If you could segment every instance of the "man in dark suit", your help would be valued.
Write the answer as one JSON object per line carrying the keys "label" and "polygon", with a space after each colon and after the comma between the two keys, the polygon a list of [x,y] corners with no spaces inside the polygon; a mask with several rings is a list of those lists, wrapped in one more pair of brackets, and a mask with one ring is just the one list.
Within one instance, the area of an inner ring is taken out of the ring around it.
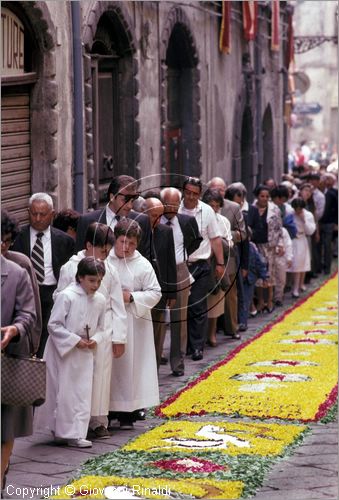
{"label": "man in dark suit", "polygon": [[51,226],[54,214],[53,201],[51,197],[45,193],[35,193],[29,200],[29,206],[28,211],[30,224],[23,227],[15,240],[13,246],[13,250],[23,253],[30,258],[37,276],[40,297],[42,317],[42,331],[37,356],[42,358],[48,335],[47,326],[53,304],[53,300],[52,296],[57,284],[61,267],[70,259],[74,252],[74,242],[73,238],[61,231]]}
{"label": "man in dark suit", "polygon": [[158,304],[152,310],[153,329],[157,362],[157,366],[159,369],[163,345],[166,330],[165,315],[166,308],[172,309],[176,301],[177,279],[175,255],[174,242],[172,229],[166,225],[160,224],[160,219],[164,211],[164,208],[160,200],[156,198],[147,198],[143,206],[144,212],[149,218],[152,230],[150,246],[151,248],[151,263],[154,269],[161,287],[162,297]]}
{"label": "man in dark suit", "polygon": [[150,259],[150,243],[151,229],[148,217],[141,213],[136,212],[132,210],[133,203],[139,196],[137,189],[137,181],[132,177],[125,175],[121,175],[113,178],[108,189],[107,199],[108,203],[104,208],[82,215],[78,221],[76,241],[76,250],[79,251],[83,249],[87,229],[90,223],[95,222],[99,222],[108,225],[113,230],[116,224],[123,216],[137,221],[141,227],[142,231],[142,237],[139,245],[138,250],[145,258]]}
{"label": "man in dark suit", "polygon": [[165,224],[172,228],[174,240],[177,277],[177,297],[175,305],[170,310],[170,317],[171,321],[170,326],[171,331],[170,354],[170,363],[172,371],[172,375],[177,377],[184,375],[184,362],[187,346],[187,308],[192,278],[188,269],[187,262],[189,255],[199,248],[202,238],[195,218],[184,214],[178,214],[178,210],[181,202],[181,193],[178,189],[169,187],[162,190],[160,194],[162,202],[164,206],[164,213],[160,220],[161,224]]}
{"label": "man in dark suit", "polygon": [[319,221],[319,225],[320,239],[319,244],[320,267],[322,264],[324,274],[330,274],[331,270],[332,252],[332,240],[334,231],[338,224],[338,189],[334,187],[336,180],[335,174],[327,173],[323,175],[322,180],[325,186],[325,206],[323,214]]}

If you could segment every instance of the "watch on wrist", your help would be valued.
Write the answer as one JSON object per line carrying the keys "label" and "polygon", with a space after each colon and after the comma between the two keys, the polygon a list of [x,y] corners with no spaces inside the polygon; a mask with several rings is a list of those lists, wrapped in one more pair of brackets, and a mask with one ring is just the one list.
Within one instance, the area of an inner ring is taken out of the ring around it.
{"label": "watch on wrist", "polygon": [[134,298],[132,294],[130,294],[129,301],[129,303],[133,303],[134,302]]}

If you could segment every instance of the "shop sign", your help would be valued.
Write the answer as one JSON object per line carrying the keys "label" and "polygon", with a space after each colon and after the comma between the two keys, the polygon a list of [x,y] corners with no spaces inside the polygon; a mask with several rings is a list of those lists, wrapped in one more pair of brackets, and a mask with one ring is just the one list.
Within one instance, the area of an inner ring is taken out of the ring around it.
{"label": "shop sign", "polygon": [[3,76],[10,75],[24,74],[24,26],[17,16],[8,9],[1,7],[1,26],[2,38],[1,42],[2,47],[1,52],[1,72]]}

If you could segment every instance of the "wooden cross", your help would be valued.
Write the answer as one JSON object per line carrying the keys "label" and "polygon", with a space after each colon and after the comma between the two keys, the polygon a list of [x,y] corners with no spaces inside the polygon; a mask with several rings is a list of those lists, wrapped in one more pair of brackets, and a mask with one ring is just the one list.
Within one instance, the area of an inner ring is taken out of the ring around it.
{"label": "wooden cross", "polygon": [[88,341],[90,340],[89,333],[90,328],[88,324],[87,323],[84,329],[86,332],[87,339]]}

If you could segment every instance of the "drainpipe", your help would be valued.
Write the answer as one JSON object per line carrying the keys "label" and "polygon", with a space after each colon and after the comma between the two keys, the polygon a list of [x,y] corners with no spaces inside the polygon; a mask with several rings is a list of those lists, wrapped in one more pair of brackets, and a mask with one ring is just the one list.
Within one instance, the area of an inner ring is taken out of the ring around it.
{"label": "drainpipe", "polygon": [[82,59],[81,23],[80,1],[71,1],[72,30],[73,48],[73,83],[74,129],[74,160],[73,171],[74,193],[74,209],[82,213],[84,209],[83,191],[84,175],[84,156],[83,152],[84,144],[84,138],[83,99]]}
{"label": "drainpipe", "polygon": [[262,129],[261,117],[262,113],[262,103],[261,99],[262,85],[262,77],[263,71],[261,57],[262,46],[261,45],[261,38],[259,32],[261,26],[258,26],[254,48],[254,61],[255,83],[255,91],[256,113],[256,139],[257,157],[257,161],[256,184],[262,182],[263,164],[263,152]]}

